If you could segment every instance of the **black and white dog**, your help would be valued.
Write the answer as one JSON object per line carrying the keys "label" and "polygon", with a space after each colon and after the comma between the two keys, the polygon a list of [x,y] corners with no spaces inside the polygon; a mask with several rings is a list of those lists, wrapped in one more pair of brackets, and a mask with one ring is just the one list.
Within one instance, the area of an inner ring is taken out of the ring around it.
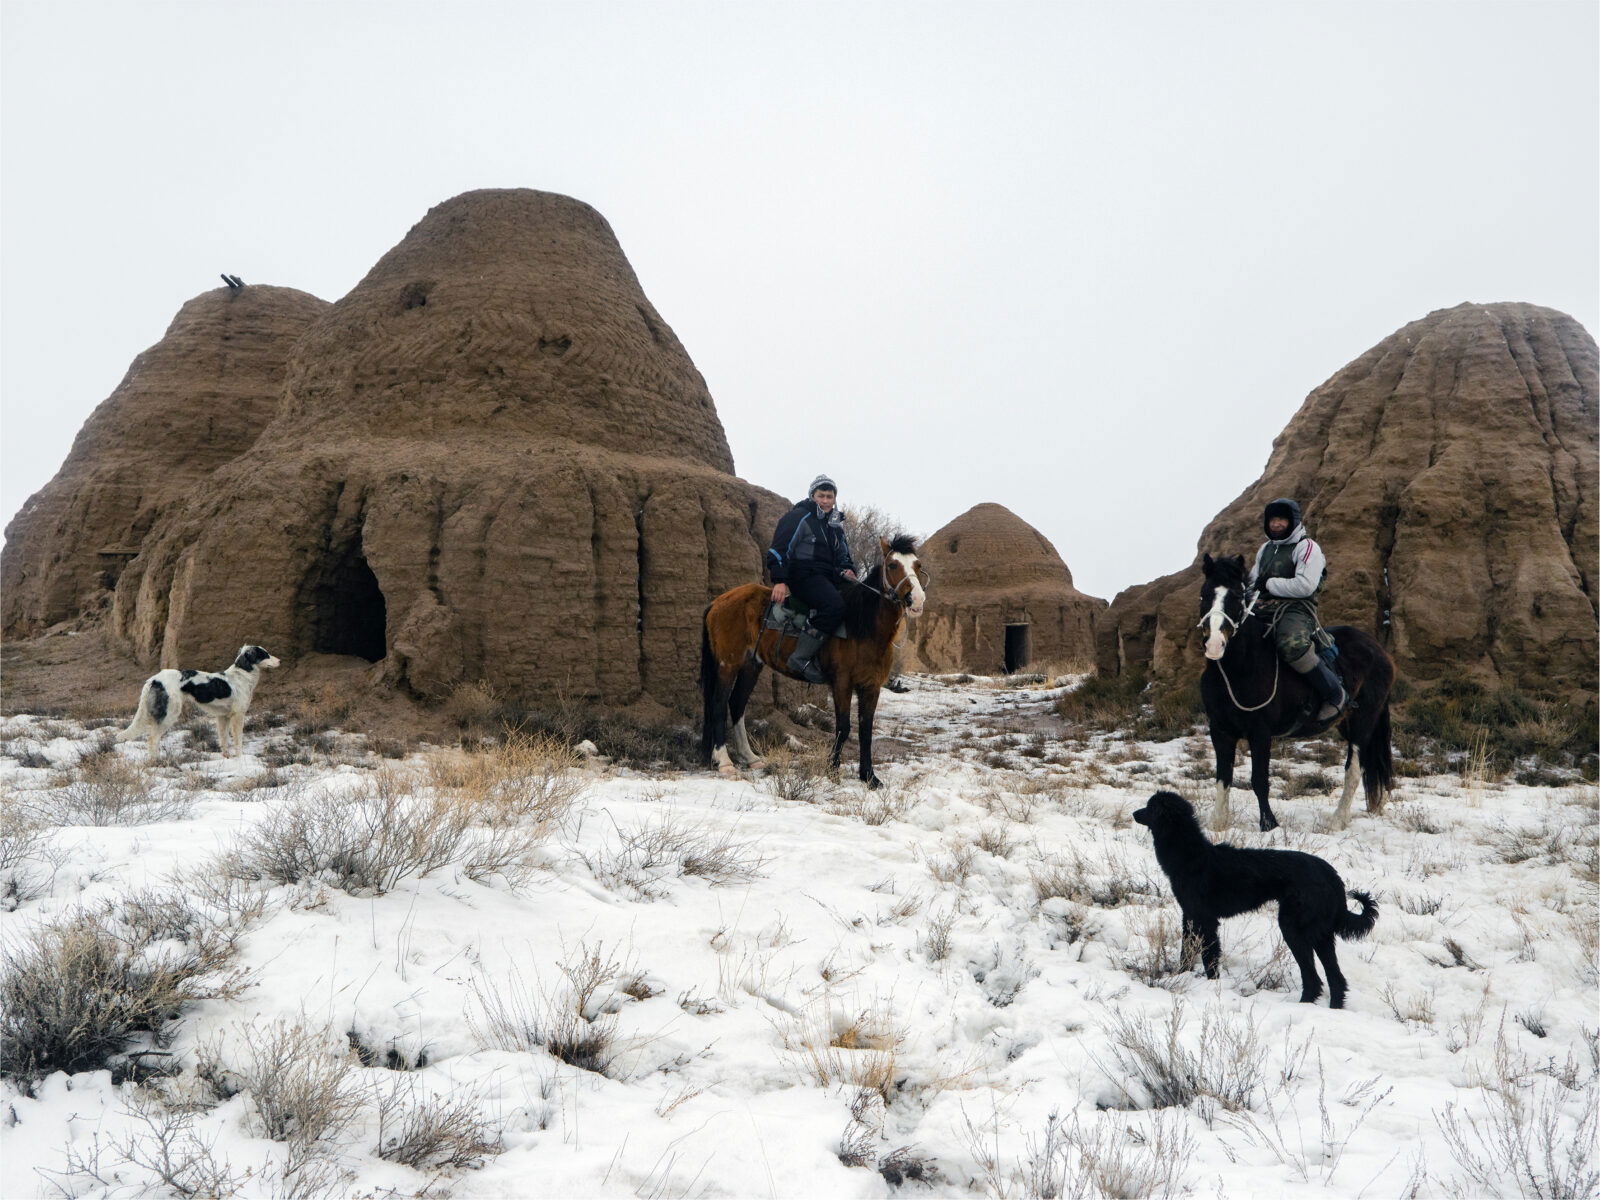
{"label": "black and white dog", "polygon": [[1157,861],[1168,878],[1182,913],[1183,936],[1197,940],[1207,978],[1217,979],[1220,955],[1219,920],[1257,909],[1269,901],[1277,901],[1279,927],[1301,973],[1301,1002],[1313,1003],[1323,992],[1314,961],[1319,958],[1328,975],[1331,1008],[1342,1008],[1348,986],[1337,962],[1335,940],[1361,938],[1371,931],[1378,917],[1378,906],[1366,892],[1349,891],[1363,909],[1359,915],[1348,911],[1344,884],[1334,867],[1322,858],[1298,851],[1233,847],[1226,843],[1211,843],[1202,832],[1190,802],[1173,792],[1156,792],[1132,817],[1152,831]]}
{"label": "black and white dog", "polygon": [[148,679],[143,686],[133,721],[116,739],[122,742],[145,736],[152,761],[157,755],[161,736],[181,719],[186,699],[215,720],[221,754],[228,758],[230,730],[235,754],[242,752],[242,736],[246,712],[261,677],[257,668],[277,668],[281,662],[259,645],[242,646],[233,664],[221,673],[200,672],[189,669],[164,669]]}

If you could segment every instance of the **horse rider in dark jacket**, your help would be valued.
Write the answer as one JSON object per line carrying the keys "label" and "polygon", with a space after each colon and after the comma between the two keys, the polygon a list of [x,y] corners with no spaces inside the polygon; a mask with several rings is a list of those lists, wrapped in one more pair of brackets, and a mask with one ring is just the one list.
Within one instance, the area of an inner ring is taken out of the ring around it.
{"label": "horse rider in dark jacket", "polygon": [[1319,722],[1331,720],[1346,706],[1347,696],[1337,676],[1320,658],[1313,638],[1320,625],[1315,600],[1325,577],[1326,561],[1323,551],[1308,535],[1303,524],[1300,506],[1294,499],[1278,498],[1265,505],[1262,522],[1268,539],[1258,551],[1248,582],[1262,593],[1259,612],[1270,623],[1277,649],[1283,660],[1303,676],[1322,702],[1315,719]]}
{"label": "horse rider in dark jacket", "polygon": [[810,683],[826,682],[826,677],[815,660],[822,646],[841,624],[845,605],[838,586],[840,580],[857,580],[846,538],[842,515],[836,507],[837,486],[825,473],[811,481],[807,498],[797,503],[778,523],[766,560],[773,583],[772,600],[780,605],[792,594],[814,611],[810,624],[800,635],[786,667]]}

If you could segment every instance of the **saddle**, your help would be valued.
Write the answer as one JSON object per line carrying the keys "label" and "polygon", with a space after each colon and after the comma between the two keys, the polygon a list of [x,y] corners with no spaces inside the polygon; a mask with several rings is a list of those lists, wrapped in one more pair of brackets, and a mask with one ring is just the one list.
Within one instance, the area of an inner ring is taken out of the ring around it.
{"label": "saddle", "polygon": [[[782,636],[799,636],[809,624],[817,611],[792,595],[783,604],[769,603],[763,621],[763,628],[776,631]],[[834,638],[847,638],[848,634],[843,624],[834,633]]]}

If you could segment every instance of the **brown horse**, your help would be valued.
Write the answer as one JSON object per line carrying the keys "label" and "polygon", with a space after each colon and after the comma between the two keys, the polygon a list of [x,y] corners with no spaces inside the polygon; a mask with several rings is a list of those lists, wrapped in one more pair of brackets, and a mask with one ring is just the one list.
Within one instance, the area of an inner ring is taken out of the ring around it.
{"label": "brown horse", "polygon": [[[829,639],[817,658],[831,683],[837,725],[830,763],[837,769],[849,730],[851,696],[856,698],[859,716],[860,778],[873,788],[881,786],[872,765],[872,727],[879,694],[891,671],[894,645],[907,615],[920,616],[926,597],[914,539],[902,534],[889,541],[879,540],[883,560],[859,584],[844,583],[844,635]],[[798,680],[785,666],[796,639],[764,627],[764,615],[771,602],[770,586],[750,584],[728,590],[711,603],[704,616],[700,678],[703,702],[702,755],[725,775],[737,774],[729,750],[751,769],[763,766],[751,750],[743,721],[746,706],[764,665]]]}

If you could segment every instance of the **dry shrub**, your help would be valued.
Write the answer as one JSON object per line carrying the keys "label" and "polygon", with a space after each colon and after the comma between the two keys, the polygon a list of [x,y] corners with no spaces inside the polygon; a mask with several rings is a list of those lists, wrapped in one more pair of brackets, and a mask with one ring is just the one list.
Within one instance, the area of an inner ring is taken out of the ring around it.
{"label": "dry shrub", "polygon": [[473,983],[474,996],[482,1015],[482,1021],[469,1017],[469,1026],[488,1048],[516,1051],[544,1050],[564,1063],[602,1075],[609,1074],[616,1054],[617,1021],[614,1014],[622,1002],[611,985],[624,971],[623,965],[607,955],[602,944],[592,947],[582,942],[573,960],[557,964],[566,982],[555,990],[531,989],[523,984],[520,973],[514,970],[505,989],[490,980],[475,976]]}
{"label": "dry shrub", "polygon": [[504,1149],[501,1127],[483,1114],[478,1097],[470,1094],[442,1096],[423,1092],[412,1079],[396,1083],[378,1103],[378,1142],[375,1152],[381,1158],[419,1170],[473,1169]]}
{"label": "dry shrub", "polygon": [[825,759],[819,755],[794,754],[786,756],[773,763],[762,782],[762,787],[777,800],[799,804],[815,804],[830,796],[833,791]]}
{"label": "dry shrub", "polygon": [[[1176,1002],[1164,1025],[1149,1016],[1112,1013],[1107,1026],[1118,1071],[1106,1073],[1128,1099],[1129,1107],[1154,1109],[1185,1106],[1205,1098],[1213,1101],[1229,1112],[1248,1108],[1262,1083],[1266,1051],[1248,1017],[1212,1009],[1204,1012],[1191,1050],[1182,1035],[1188,1019],[1182,1002]],[[1138,1095],[1128,1089],[1129,1083],[1139,1089]]]}
{"label": "dry shrub", "polygon": [[1148,986],[1174,991],[1186,985],[1187,977],[1199,955],[1199,940],[1193,936],[1184,936],[1168,910],[1156,911],[1153,917],[1145,911],[1130,912],[1128,921],[1130,934],[1142,940],[1142,949],[1132,947],[1119,957],[1119,967]]}
{"label": "dry shrub", "polygon": [[1015,844],[1010,831],[1003,825],[981,827],[975,843],[978,849],[999,858],[1008,858]]}
{"label": "dry shrub", "polygon": [[192,1105],[173,1106],[154,1091],[138,1087],[124,1092],[123,1099],[133,1130],[101,1140],[97,1137],[66,1148],[64,1171],[47,1173],[61,1178],[52,1181],[65,1196],[87,1194],[97,1183],[109,1197],[127,1189],[126,1170],[130,1166],[146,1172],[175,1196],[222,1200],[243,1194],[252,1172],[235,1170],[228,1160],[217,1158],[214,1135],[208,1139],[197,1132],[197,1113]]}
{"label": "dry shrub", "polygon": [[231,967],[235,940],[174,898],[172,911],[153,921],[149,910],[108,905],[67,915],[34,930],[4,950],[4,974],[0,981],[0,1076],[25,1087],[56,1069],[71,1073],[115,1066],[141,1040],[163,1047],[172,1032],[171,1025],[188,1006],[203,999],[235,995],[245,978]]}
{"label": "dry shrub", "polygon": [[1196,1146],[1182,1116],[1162,1111],[1151,1114],[1136,1126],[1128,1124],[1126,1116],[1102,1117],[1086,1125],[1075,1112],[1064,1121],[1052,1111],[1040,1138],[1027,1140],[1027,1159],[1019,1181],[1028,1200],[1053,1200],[1058,1197],[1163,1198],[1185,1193],[1185,1177]]}
{"label": "dry shrub", "polygon": [[1121,851],[1109,848],[1088,859],[1080,850],[1074,849],[1069,857],[1042,857],[1030,869],[1030,877],[1039,903],[1056,896],[1079,903],[1114,909],[1131,903],[1143,903],[1162,894],[1161,884],[1146,870],[1133,868]]}
{"label": "dry shrub", "polygon": [[482,812],[489,823],[528,822],[549,826],[564,818],[587,785],[572,773],[582,764],[576,752],[551,736],[513,732],[497,743],[484,746],[474,752],[456,751],[430,755],[425,764],[426,776],[435,792],[459,797]]}
{"label": "dry shrub", "polygon": [[885,825],[888,821],[902,818],[914,802],[914,796],[904,788],[891,784],[875,790],[841,789],[833,792],[823,803],[824,810],[832,815],[847,816],[860,820],[863,824],[875,827]]}
{"label": "dry shrub", "polygon": [[223,1099],[247,1092],[257,1113],[266,1138],[306,1146],[333,1142],[363,1110],[366,1096],[359,1074],[360,1061],[349,1049],[346,1039],[325,1028],[314,1028],[298,1022],[278,1021],[264,1026],[253,1023],[238,1029],[233,1040],[239,1049],[234,1063],[225,1062],[225,1050],[219,1042],[205,1044],[198,1050],[196,1072]]}
{"label": "dry shrub", "polygon": [[190,796],[162,787],[147,765],[112,754],[94,754],[85,757],[73,771],[71,781],[64,786],[39,794],[39,814],[52,824],[101,826],[145,824],[187,818],[194,802]]}
{"label": "dry shrub", "polygon": [[1583,1089],[1577,1118],[1568,1115],[1568,1091],[1556,1080],[1535,1080],[1526,1088],[1491,1088],[1487,1093],[1487,1113],[1480,1119],[1450,1103],[1434,1117],[1462,1176],[1450,1184],[1451,1194],[1462,1196],[1520,1196],[1548,1200],[1576,1200],[1600,1194],[1600,1091],[1592,1077]]}
{"label": "dry shrub", "polygon": [[950,851],[950,858],[928,859],[927,864],[929,872],[936,881],[947,884],[952,884],[958,887],[964,886],[974,867],[976,846],[967,842],[955,841],[946,846]]}
{"label": "dry shrub", "polygon": [[681,877],[700,877],[713,886],[749,881],[760,876],[765,860],[755,849],[754,841],[736,839],[731,831],[715,829],[707,825],[684,823],[671,814],[632,830],[618,830],[617,844],[580,857],[597,879],[609,886],[629,889],[644,899],[658,895],[666,882]]}
{"label": "dry shrub", "polygon": [[12,911],[19,905],[46,895],[63,856],[52,846],[53,830],[32,805],[25,804],[8,791],[0,794],[0,911]]}
{"label": "dry shrub", "polygon": [[293,883],[318,880],[352,892],[384,893],[403,880],[456,864],[467,877],[481,882],[498,874],[514,885],[525,880],[557,809],[564,814],[567,800],[536,787],[461,791],[442,795],[417,795],[413,776],[386,765],[372,772],[350,798],[301,795],[275,808],[240,837],[219,863],[223,872],[235,879]]}
{"label": "dry shrub", "polygon": [[780,1030],[783,1050],[811,1081],[824,1089],[842,1085],[876,1094],[886,1105],[891,1097],[897,1076],[897,1053],[906,1036],[887,1006],[861,1012],[849,1019],[838,1018],[826,999],[793,1019],[787,1028]]}

